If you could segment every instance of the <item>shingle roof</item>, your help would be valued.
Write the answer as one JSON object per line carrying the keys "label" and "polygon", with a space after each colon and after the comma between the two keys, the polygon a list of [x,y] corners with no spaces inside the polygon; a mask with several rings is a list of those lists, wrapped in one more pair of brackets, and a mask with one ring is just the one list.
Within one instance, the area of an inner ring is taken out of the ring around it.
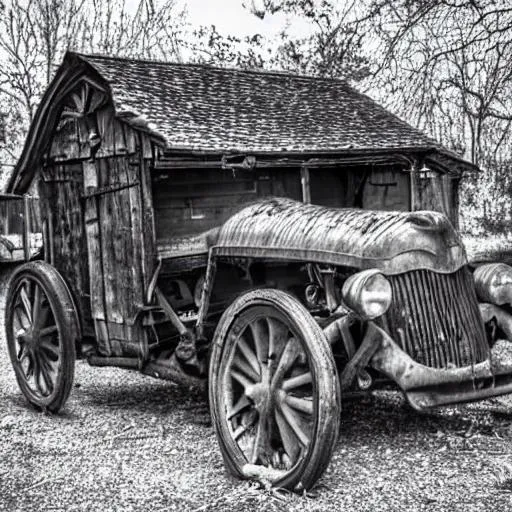
{"label": "shingle roof", "polygon": [[78,54],[69,51],[42,99],[30,127],[23,150],[7,186],[8,191],[25,191],[32,179],[42,154],[50,141],[52,132],[60,114],[59,102],[62,98],[62,91],[68,90],[88,73],[92,80],[102,81],[110,91],[116,114],[137,127],[151,132],[161,140],[168,150],[198,151],[219,154],[301,153],[305,154],[334,153],[341,156],[346,153],[409,152],[424,152],[426,164],[433,162],[440,168],[458,174],[462,171],[477,168],[385,109],[341,80],[311,77],[274,72],[217,68],[205,65],[170,63]]}
{"label": "shingle roof", "polygon": [[110,86],[117,114],[142,116],[151,130],[159,134],[170,148],[210,151],[271,152],[278,151],[295,152],[340,151],[347,149],[362,149],[425,148],[440,147],[437,143],[379,105],[367,96],[358,92],[342,80],[310,77],[272,72],[217,68],[204,65],[180,64],[75,54],[74,56],[92,66]]}

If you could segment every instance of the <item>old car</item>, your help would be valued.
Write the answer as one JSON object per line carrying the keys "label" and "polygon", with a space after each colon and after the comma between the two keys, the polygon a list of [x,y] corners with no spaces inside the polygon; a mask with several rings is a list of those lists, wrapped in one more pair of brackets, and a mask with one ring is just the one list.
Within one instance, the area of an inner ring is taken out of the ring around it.
{"label": "old car", "polygon": [[[212,420],[227,469],[236,476],[263,480],[295,491],[311,487],[327,467],[338,435],[342,396],[353,390],[369,390],[395,382],[415,410],[478,399],[512,392],[512,364],[506,339],[511,339],[512,268],[494,263],[470,268],[457,229],[459,180],[474,167],[341,81],[262,71],[249,71],[68,53],[41,101],[8,188],[25,205],[32,196],[39,209],[38,224],[23,222],[21,259],[10,280],[6,305],[6,330],[9,352],[21,391],[34,407],[56,413],[63,407],[71,391],[76,357],[86,359],[90,365],[133,369],[152,376],[208,388]],[[43,243],[26,246],[39,232]]]}

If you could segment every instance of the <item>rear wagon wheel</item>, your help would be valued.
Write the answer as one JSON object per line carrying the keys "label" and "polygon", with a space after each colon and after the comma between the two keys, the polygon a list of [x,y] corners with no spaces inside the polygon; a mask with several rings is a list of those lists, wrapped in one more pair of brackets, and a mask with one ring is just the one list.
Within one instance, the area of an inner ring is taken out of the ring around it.
{"label": "rear wagon wheel", "polygon": [[64,280],[54,267],[42,261],[35,261],[23,265],[14,272],[9,285],[6,302],[6,334],[9,353],[19,387],[29,402],[38,409],[58,412],[62,407],[68,398],[73,384],[76,353],[75,345],[78,335],[78,323],[72,299]]}
{"label": "rear wagon wheel", "polygon": [[224,313],[215,332],[210,368],[209,393],[212,418],[226,466],[235,476],[269,481],[275,486],[296,490],[310,488],[322,474],[330,459],[338,434],[340,411],[340,395],[338,378],[330,347],[323,332],[304,306],[289,294],[278,290],[268,289],[251,291],[239,297]]}

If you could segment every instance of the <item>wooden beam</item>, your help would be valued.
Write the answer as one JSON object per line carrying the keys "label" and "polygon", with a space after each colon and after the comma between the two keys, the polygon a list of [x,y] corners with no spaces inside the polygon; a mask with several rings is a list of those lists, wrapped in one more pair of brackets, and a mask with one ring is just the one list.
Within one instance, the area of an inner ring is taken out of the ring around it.
{"label": "wooden beam", "polygon": [[[404,155],[398,154],[390,154],[388,155],[351,155],[329,158],[308,158],[301,159],[277,157],[275,158],[260,158],[256,160],[254,168],[262,169],[267,168],[287,167],[298,168],[305,165],[309,168],[326,167],[344,165],[378,164],[401,163],[405,165],[410,164],[410,159]],[[155,162],[154,167],[157,170],[164,170],[214,168],[222,168],[222,159],[201,160],[199,156],[197,159],[186,157],[174,157],[164,156]],[[243,172],[249,173],[252,171],[248,170]]]}
{"label": "wooden beam", "polygon": [[30,198],[26,193],[24,196],[24,218],[23,241],[24,257],[26,261],[29,261],[31,256],[30,251],[30,233],[31,229],[30,214]]}
{"label": "wooden beam", "polygon": [[304,203],[311,203],[310,179],[309,168],[303,165],[301,168],[301,178],[302,194],[302,198]]}
{"label": "wooden beam", "polygon": [[416,211],[418,208],[418,171],[420,167],[422,162],[416,158],[411,166],[410,173],[410,211]]}

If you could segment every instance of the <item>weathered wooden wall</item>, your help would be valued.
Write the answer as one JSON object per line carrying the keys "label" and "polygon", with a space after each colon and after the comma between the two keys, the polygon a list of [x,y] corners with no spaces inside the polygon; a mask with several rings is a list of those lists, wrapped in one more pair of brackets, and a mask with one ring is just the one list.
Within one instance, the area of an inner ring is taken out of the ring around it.
{"label": "weathered wooden wall", "polygon": [[415,210],[431,210],[440,212],[445,214],[456,228],[458,228],[458,192],[459,178],[443,173],[432,171],[423,173],[419,172],[414,172],[412,176],[413,180],[413,189],[414,197],[413,202]]}
{"label": "weathered wooden wall", "polygon": [[43,225],[45,259],[55,266],[64,277],[73,294],[82,319],[84,335],[89,336],[94,334],[91,320],[89,294],[89,274],[87,258],[87,248],[84,229],[82,199],[83,181],[82,166],[80,162],[67,163],[63,162],[48,165],[43,171],[39,183],[40,206]]}
{"label": "weathered wooden wall", "polygon": [[198,169],[191,168],[161,170],[153,177],[153,194],[157,240],[163,243],[177,237],[201,233],[219,225],[244,204],[266,196],[286,196],[301,200],[300,174],[298,169],[271,169],[260,171],[221,169]]}
{"label": "weathered wooden wall", "polygon": [[392,211],[406,211],[410,209],[411,205],[411,196],[410,177],[409,172],[388,166],[390,168],[380,168],[369,173],[364,188],[363,198],[361,206],[365,209]]}
{"label": "weathered wooden wall", "polygon": [[[42,174],[40,193],[42,200],[42,214],[47,223],[46,236],[47,257],[65,277],[78,300],[84,325],[88,327],[87,334],[95,333],[100,353],[107,356],[139,356],[144,349],[139,326],[134,324],[138,313],[144,304],[146,290],[154,268],[155,252],[154,225],[150,171],[154,151],[153,142],[145,133],[137,131],[114,117],[112,109],[107,106],[86,117],[63,118],[54,136],[49,153],[49,163]],[[95,127],[99,145],[91,144],[91,126]]]}
{"label": "weathered wooden wall", "polygon": [[[247,170],[212,168],[188,168],[174,169],[170,163],[168,169],[159,168],[153,177],[153,193],[157,241],[162,248],[178,238],[196,235],[220,225],[243,205],[260,198],[271,196],[286,197],[301,201],[303,197],[300,168],[287,167]],[[336,166],[313,168],[308,171],[311,203],[332,207],[361,207],[385,210],[408,210],[410,206],[410,191],[409,174],[389,166],[372,169],[367,165],[344,167]]]}

